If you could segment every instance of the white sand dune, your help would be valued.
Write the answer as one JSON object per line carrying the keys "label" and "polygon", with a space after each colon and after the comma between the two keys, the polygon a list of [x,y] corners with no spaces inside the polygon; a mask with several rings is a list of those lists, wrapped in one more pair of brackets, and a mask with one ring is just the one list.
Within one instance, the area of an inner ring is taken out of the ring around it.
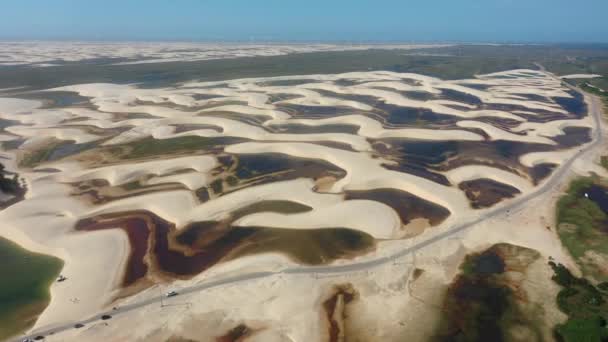
{"label": "white sand dune", "polygon": [[[80,318],[99,312],[116,293],[128,253],[128,242],[124,233],[117,229],[94,233],[74,232],[72,227],[79,219],[100,214],[139,210],[151,211],[181,228],[192,222],[227,219],[235,210],[267,200],[293,201],[311,207],[311,211],[295,214],[257,212],[240,218],[235,224],[300,229],[342,227],[360,230],[378,239],[391,239],[404,237],[397,212],[382,203],[368,200],[344,200],[344,192],[349,190],[398,189],[448,209],[451,214],[442,224],[422,233],[426,238],[458,223],[482,215],[483,210],[472,210],[465,195],[457,186],[460,182],[481,179],[489,179],[515,187],[525,194],[535,189],[530,180],[498,168],[476,165],[465,165],[441,172],[453,185],[443,185],[412,173],[390,170],[383,165],[395,165],[390,156],[378,157],[370,143],[378,139],[401,139],[404,144],[422,141],[450,142],[503,140],[543,144],[550,148],[558,148],[552,139],[562,135],[567,127],[594,127],[589,118],[575,119],[552,99],[556,97],[572,97],[559,81],[544,72],[531,70],[514,70],[478,76],[472,79],[447,81],[428,76],[384,71],[356,72],[332,75],[304,75],[254,78],[207,82],[196,81],[165,88],[145,88],[135,84],[123,85],[105,83],[73,85],[49,90],[74,92],[90,99],[87,107],[42,108],[43,102],[0,97],[0,118],[18,121],[0,135],[4,141],[25,139],[19,150],[6,152],[6,164],[19,171],[28,184],[27,199],[0,212],[0,234],[33,250],[60,256],[67,263],[63,273],[69,277],[69,283],[52,285],[52,302],[37,323],[37,327]],[[237,156],[270,153],[328,162],[346,171],[346,177],[335,182],[305,178],[249,186],[221,195],[213,194],[207,202],[201,202],[194,191],[233,171],[217,174],[213,171],[219,164],[215,154],[223,148],[210,149],[202,138],[197,154],[175,157],[170,154],[138,161],[112,161],[116,164],[91,169],[69,157],[55,162],[44,163],[32,170],[16,168],[17,154],[38,148],[52,138],[84,143],[104,140],[106,146],[137,142],[143,138],[166,139],[196,136],[211,138],[225,137],[242,138],[247,142],[229,143],[221,152]],[[138,181],[143,185],[184,184],[183,189],[139,194],[93,206],[69,194],[74,190],[66,183],[102,179],[114,187]],[[230,50],[180,55],[164,55],[152,46],[146,61],[203,58],[310,51],[311,47],[294,50],[262,47],[255,51]],[[579,149],[526,153],[519,159],[528,168],[543,162],[560,163]],[[256,270],[277,269],[291,263],[283,256],[265,255],[253,257]],[[386,103],[403,110],[391,119],[411,115],[404,125],[376,119],[383,113],[375,107],[375,103]],[[446,115],[449,123],[433,123],[433,128],[424,126],[425,120],[411,124],[422,111]],[[320,112],[309,115],[284,109],[287,104],[333,108],[337,114]],[[237,273],[246,261],[238,260],[211,268],[208,274],[219,275]],[[92,54],[81,54],[85,47],[76,47],[59,60],[88,59]],[[388,250],[413,242],[402,240],[382,245],[372,255],[384,255]],[[550,112],[557,119],[541,123],[529,122],[526,115],[534,116]],[[333,125],[354,125],[356,132],[339,133],[327,128]],[[295,133],[278,125],[303,124],[310,131]],[[47,64],[45,56],[32,56],[29,64]],[[353,150],[329,146],[320,142],[345,144]],[[509,119],[506,125],[492,124],[490,119]],[[130,51],[119,51],[115,55],[130,59]],[[125,300],[135,300],[151,294],[145,292]],[[515,106],[516,110],[495,110],[501,106]],[[297,308],[310,308],[310,303],[301,302]],[[472,97],[470,102],[453,91]],[[89,273],[90,268],[110,271]],[[525,95],[539,95],[531,101]],[[69,301],[77,296],[79,305]]]}
{"label": "white sand dune", "polygon": [[[331,124],[341,124],[359,126],[358,135],[370,138],[405,138],[421,140],[451,140],[474,141],[482,140],[483,138],[477,134],[471,132],[460,130],[438,130],[410,128],[398,129],[384,129],[381,123],[368,117],[361,115],[348,115],[324,119],[290,119],[289,123],[301,124],[312,126],[321,126]],[[272,124],[278,124],[283,122],[278,121],[271,121]]]}
{"label": "white sand dune", "polygon": [[[340,227],[345,227],[366,232],[378,239],[388,239],[400,237],[400,233],[401,221],[393,209],[379,202],[360,200],[350,200],[352,201],[340,202],[333,205],[317,208],[309,212],[288,215],[268,212],[249,215],[235,222],[235,225],[242,226],[259,226],[298,229],[306,229]],[[365,215],[354,214],[365,211]]]}
{"label": "white sand dune", "polygon": [[490,179],[504,184],[513,186],[522,192],[526,192],[532,190],[533,186],[530,181],[511,172],[492,167],[479,165],[470,165],[456,168],[446,172],[445,175],[453,184],[458,184],[465,181],[469,181],[479,179]]}
{"label": "white sand dune", "polygon": [[570,127],[594,128],[592,120],[588,117],[578,120],[555,120],[543,123],[525,122],[512,130],[515,132],[525,132],[534,134],[541,137],[556,137],[565,134],[563,129]]}
{"label": "white sand dune", "polygon": [[[190,121],[190,124],[208,124],[218,126],[224,129],[222,133],[207,129],[196,129],[180,133],[174,133],[175,128],[171,125],[187,124],[188,120],[157,121],[157,125],[138,126],[104,143],[105,145],[109,145],[134,141],[148,136],[152,136],[156,139],[166,139],[190,136],[215,137],[224,137],[222,136],[245,138],[263,141],[301,141],[314,142],[323,141],[343,143],[349,145],[355,149],[361,151],[368,151],[371,149],[370,144],[363,137],[355,135],[340,133],[292,134],[270,133],[261,128],[234,120],[220,118],[198,117]],[[166,123],[166,125],[161,125],[161,123]]]}
{"label": "white sand dune", "polygon": [[[51,285],[51,303],[36,322],[40,326],[79,319],[103,307],[110,301],[116,290],[121,278],[123,266],[129,253],[128,242],[125,235],[118,231],[87,233],[74,233],[72,227],[81,215],[89,210],[79,201],[66,195],[70,191],[67,187],[46,179],[29,182],[28,198],[0,212],[0,236],[8,238],[30,250],[57,256],[66,263],[61,273],[68,277],[68,281]],[[112,264],[112,272],[101,271],[108,270]],[[100,272],[89,272],[93,269]]]}
{"label": "white sand dune", "polygon": [[568,74],[570,75],[566,75],[560,76],[560,78],[565,79],[583,79],[596,78],[603,77],[602,75],[596,74]]}
{"label": "white sand dune", "polygon": [[578,149],[572,149],[563,151],[539,152],[536,152],[525,154],[520,157],[520,161],[524,166],[532,167],[539,164],[546,163],[556,164],[558,165],[572,156],[578,153]]}
{"label": "white sand dune", "polygon": [[61,140],[73,141],[76,143],[85,143],[95,141],[100,139],[100,137],[96,135],[86,133],[83,130],[66,128],[53,128],[31,127],[25,127],[11,127],[6,130],[11,133],[26,138],[30,138],[51,137]]}
{"label": "white sand dune", "polygon": [[342,201],[342,194],[320,193],[314,191],[315,183],[309,179],[301,178],[289,181],[273,182],[273,183],[249,187],[225,195],[210,201],[204,203],[194,208],[191,214],[184,216],[189,221],[214,220],[220,220],[226,218],[233,210],[257,203],[261,201],[278,200],[295,202],[315,208],[321,208],[335,205]]}
{"label": "white sand dune", "polygon": [[557,144],[552,140],[546,137],[538,135],[537,132],[525,132],[525,134],[515,134],[510,132],[486,123],[477,121],[468,120],[466,121],[460,121],[456,124],[460,127],[469,128],[477,128],[481,129],[485,132],[494,140],[520,141],[532,143],[536,143],[552,145]]}
{"label": "white sand dune", "polygon": [[334,184],[330,192],[339,193],[346,189],[351,190],[364,190],[383,187],[394,188],[402,190],[445,207],[451,211],[466,210],[466,200],[463,194],[459,191],[419,177],[386,169],[380,165],[389,161],[378,159],[373,159],[368,155],[335,149],[318,145],[303,143],[283,143],[279,144],[265,143],[242,143],[226,147],[227,152],[240,154],[247,153],[280,153],[302,158],[309,158],[325,160],[347,171],[347,175],[342,179]]}
{"label": "white sand dune", "polygon": [[199,204],[198,200],[192,192],[187,190],[171,190],[173,191],[155,192],[139,196],[129,197],[100,205],[83,214],[88,217],[116,212],[123,212],[145,210],[150,211],[162,217],[180,225],[187,219],[186,214]]}
{"label": "white sand dune", "polygon": [[[248,44],[176,42],[102,42],[1,42],[0,49],[4,52],[0,58],[0,65],[8,66],[17,65],[27,65],[40,67],[61,65],[66,62],[92,61],[98,64],[111,64],[120,65],[173,62],[183,62],[244,57],[273,56],[301,53],[318,52],[378,49],[395,49],[402,50],[419,49],[450,46],[446,44],[381,44],[361,45],[339,44]],[[103,59],[110,59],[106,63]]]}
{"label": "white sand dune", "polygon": [[186,173],[181,173],[173,175],[160,175],[152,178],[146,181],[146,184],[152,185],[157,184],[161,184],[176,183],[184,185],[188,190],[195,191],[205,186],[210,182],[206,174],[198,172],[188,172]]}
{"label": "white sand dune", "polygon": [[280,112],[281,111],[259,109],[247,106],[229,105],[231,106],[221,106],[203,110],[202,112],[232,112],[241,114],[252,115],[265,116],[269,117],[273,119],[283,119],[291,117],[288,114]]}
{"label": "white sand dune", "polygon": [[11,115],[26,114],[31,113],[34,109],[38,108],[42,105],[39,101],[19,99],[15,98],[0,98],[0,113],[4,115]]}
{"label": "white sand dune", "polygon": [[199,172],[201,178],[206,179],[207,173],[216,166],[216,162],[215,158],[208,156],[193,156],[149,161],[130,164],[121,164],[92,169],[76,170],[72,169],[69,174],[62,173],[55,177],[50,176],[60,182],[75,182],[94,179],[99,179],[106,180],[112,186],[124,184],[141,179],[145,176],[155,175],[161,177],[166,176],[177,171],[188,170],[193,170]]}

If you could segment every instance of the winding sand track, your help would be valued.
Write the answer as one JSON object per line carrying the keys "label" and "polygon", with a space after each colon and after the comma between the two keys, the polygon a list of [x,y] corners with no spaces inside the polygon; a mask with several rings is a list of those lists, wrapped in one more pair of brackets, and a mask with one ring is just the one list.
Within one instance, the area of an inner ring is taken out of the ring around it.
{"label": "winding sand track", "polygon": [[[351,263],[347,265],[325,266],[309,266],[289,267],[278,271],[256,272],[204,282],[187,288],[175,289],[182,295],[189,294],[221,286],[232,285],[266,277],[279,275],[302,274],[314,275],[319,274],[341,274],[366,270],[391,263],[400,258],[410,255],[431,245],[460,233],[483,221],[505,213],[519,210],[529,201],[545,194],[561,183],[568,174],[571,167],[577,159],[601,145],[603,141],[601,116],[602,112],[602,105],[600,100],[593,96],[589,96],[589,112],[593,117],[595,129],[592,141],[581,147],[579,152],[572,155],[560,165],[557,170],[532,192],[509,201],[507,204],[486,211],[481,215],[459,224],[425,240],[404,248],[391,255],[367,261]],[[71,329],[77,324],[89,324],[100,320],[103,315],[115,316],[153,304],[168,300],[163,295],[120,307],[115,310],[99,313],[94,316],[81,321],[68,323],[36,330],[33,334],[16,338],[15,341],[58,333]]]}

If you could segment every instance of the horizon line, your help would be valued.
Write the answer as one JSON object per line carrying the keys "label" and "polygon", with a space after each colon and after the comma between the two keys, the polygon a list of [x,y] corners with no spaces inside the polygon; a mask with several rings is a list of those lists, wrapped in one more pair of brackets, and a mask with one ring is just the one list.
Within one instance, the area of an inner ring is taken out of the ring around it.
{"label": "horizon line", "polygon": [[291,39],[102,39],[98,38],[86,39],[62,38],[4,38],[0,37],[0,43],[91,43],[118,43],[122,44],[135,43],[182,43],[205,44],[203,43],[226,44],[305,44],[366,45],[414,45],[418,44],[435,45],[445,44],[460,45],[554,45],[608,45],[608,41],[533,41],[499,40],[494,41],[488,40],[402,40],[394,39],[378,40],[374,39],[346,40],[333,40]]}

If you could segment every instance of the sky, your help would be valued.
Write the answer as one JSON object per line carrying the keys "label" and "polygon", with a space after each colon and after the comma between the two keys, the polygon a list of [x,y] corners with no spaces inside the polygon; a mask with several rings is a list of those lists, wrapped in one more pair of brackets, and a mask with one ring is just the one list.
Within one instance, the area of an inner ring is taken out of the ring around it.
{"label": "sky", "polygon": [[41,40],[168,40],[201,41],[392,41],[527,42],[608,42],[608,0],[365,0],[125,0],[3,0],[0,4],[0,40],[36,39]]}

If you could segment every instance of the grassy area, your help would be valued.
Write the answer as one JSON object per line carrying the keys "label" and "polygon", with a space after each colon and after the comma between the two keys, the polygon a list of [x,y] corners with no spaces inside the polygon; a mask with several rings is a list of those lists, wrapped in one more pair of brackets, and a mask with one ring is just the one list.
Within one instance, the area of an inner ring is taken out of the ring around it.
{"label": "grassy area", "polygon": [[497,49],[487,46],[470,47],[460,56],[457,51],[448,49],[428,50],[376,50],[308,53],[279,56],[239,58],[233,59],[190,62],[177,62],[125,65],[71,64],[47,67],[42,74],[39,68],[23,67],[0,69],[0,88],[23,86],[42,89],[71,84],[99,82],[127,83],[134,82],[145,82],[147,86],[155,86],[197,79],[205,81],[213,81],[240,78],[314,74],[319,73],[338,73],[356,71],[383,70],[418,73],[445,78],[457,78],[470,77],[478,73],[486,73],[518,68],[534,68],[533,62],[538,58],[540,50],[527,58],[520,58],[521,52],[530,48]]}
{"label": "grassy area", "polygon": [[[448,79],[467,78],[477,74],[520,68],[536,68],[534,62],[540,63],[559,75],[575,73],[596,73],[608,76],[608,45],[539,45],[517,46],[461,45],[459,46],[414,50],[378,50],[356,51],[321,52],[277,56],[255,57],[189,62],[148,63],[131,65],[114,65],[99,63],[65,63],[64,65],[45,67],[43,72],[38,68],[24,66],[20,67],[0,68],[0,88],[7,88],[25,86],[35,89],[45,89],[72,84],[103,82],[122,83],[142,82],[149,86],[159,86],[192,80],[213,81],[239,78],[313,74],[320,73],[339,73],[355,71],[382,70],[419,73]],[[593,80],[608,88],[608,80]]]}
{"label": "grassy area", "polygon": [[608,170],[608,156],[603,156],[600,158],[600,162],[601,166]]}
{"label": "grassy area", "polygon": [[[608,234],[606,228],[608,221],[608,216],[597,203],[585,196],[592,187],[605,186],[598,177],[579,178],[572,182],[566,194],[561,197],[557,204],[557,230],[561,241],[564,246],[574,258],[583,272],[583,278],[574,277],[566,267],[549,262],[554,271],[553,280],[564,288],[557,295],[557,301],[559,309],[568,315],[568,321],[557,326],[555,331],[562,341],[568,342],[589,341],[608,341],[608,328],[605,323],[608,318],[608,274],[606,270],[606,262],[608,258]],[[605,167],[608,162],[608,158],[602,158],[602,163]],[[589,279],[602,283],[596,286]]]}
{"label": "grassy area", "polygon": [[50,300],[49,285],[55,280],[63,266],[63,262],[57,258],[27,251],[11,241],[0,238],[0,275],[2,279],[0,283],[0,340],[17,334],[25,330],[34,324],[39,314],[46,308]]}
{"label": "grassy area", "polygon": [[38,149],[27,152],[21,159],[19,163],[19,167],[35,167],[45,162],[59,160],[63,158],[73,156],[77,159],[97,160],[103,162],[119,160],[133,160],[155,158],[170,155],[183,155],[197,153],[207,153],[221,148],[229,144],[247,141],[246,139],[230,137],[216,137],[212,138],[196,136],[186,136],[167,139],[156,139],[148,137],[132,142],[108,146],[102,146],[97,143],[75,144],[68,141],[52,141]]}
{"label": "grassy area", "polygon": [[581,82],[578,84],[581,89],[589,93],[594,94],[598,96],[603,100],[605,108],[608,108],[608,77],[604,77],[599,79],[600,80],[606,80],[606,86],[602,87],[592,84],[595,83],[599,83],[598,79],[596,79],[589,81]]}
{"label": "grassy area", "polygon": [[54,150],[61,146],[65,144],[70,144],[67,141],[55,140],[46,144],[40,148],[26,153],[23,157],[19,162],[19,167],[34,167],[45,161],[49,161]]}
{"label": "grassy area", "polygon": [[226,145],[226,144],[244,141],[243,139],[227,137],[211,138],[196,136],[186,136],[166,139],[156,139],[149,137],[125,144],[115,145],[108,147],[101,147],[92,151],[93,153],[106,152],[120,159],[140,159],[154,157],[159,157],[165,155],[174,155],[198,152],[206,152]]}
{"label": "grassy area", "polygon": [[553,280],[564,288],[558,294],[557,299],[557,303],[560,310],[568,315],[568,320],[564,323],[556,326],[555,331],[561,341],[568,342],[600,342],[608,340],[608,328],[606,322],[608,318],[608,292],[606,291],[607,283],[597,287],[593,286],[587,279],[574,277],[566,267],[550,262],[554,272]]}
{"label": "grassy area", "polygon": [[64,140],[50,139],[49,141],[35,149],[26,152],[19,162],[19,166],[24,167],[35,167],[45,162],[54,161],[91,149],[103,142],[103,140],[77,144],[72,141]]}
{"label": "grassy area", "polygon": [[194,151],[207,148],[211,146],[212,139],[196,136],[188,136],[176,138],[158,140],[151,137],[146,138],[133,143],[128,144],[131,148],[128,154],[128,159],[134,159],[176,153]]}
{"label": "grassy area", "polygon": [[[584,195],[586,190],[601,181],[596,178],[581,178],[572,182],[566,194],[561,197],[557,204],[557,231],[561,242],[578,263],[585,276],[590,276],[600,281],[608,280],[608,274],[600,269],[604,267],[603,263],[597,261],[598,258],[608,258],[608,235],[604,230],[608,217],[597,204]],[[590,255],[597,255],[596,260],[590,258]]]}
{"label": "grassy area", "polygon": [[608,87],[603,87],[596,84],[601,84],[605,83],[608,84],[608,75],[603,77],[584,80],[579,81],[579,86],[584,90],[588,92],[599,96],[604,98],[604,99],[608,98]]}

